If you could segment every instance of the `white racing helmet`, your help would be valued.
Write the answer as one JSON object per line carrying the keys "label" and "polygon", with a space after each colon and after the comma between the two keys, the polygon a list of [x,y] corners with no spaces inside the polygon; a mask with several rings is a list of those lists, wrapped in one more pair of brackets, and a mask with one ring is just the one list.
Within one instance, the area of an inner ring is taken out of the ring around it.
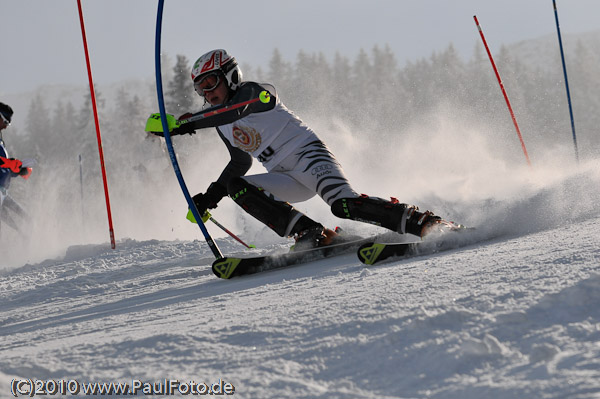
{"label": "white racing helmet", "polygon": [[199,82],[202,76],[212,72],[221,71],[225,77],[228,85],[231,90],[236,90],[242,82],[242,72],[237,63],[234,57],[230,56],[224,49],[215,49],[199,57],[193,65],[191,72],[191,77],[194,82],[195,83]]}

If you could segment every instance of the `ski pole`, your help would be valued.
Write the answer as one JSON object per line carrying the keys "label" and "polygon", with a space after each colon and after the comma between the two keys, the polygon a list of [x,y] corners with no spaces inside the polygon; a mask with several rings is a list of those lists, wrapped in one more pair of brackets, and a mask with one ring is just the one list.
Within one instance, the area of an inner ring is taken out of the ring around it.
{"label": "ski pole", "polygon": [[500,86],[502,92],[508,107],[512,120],[517,132],[524,154],[527,162],[530,167],[531,164],[521,133],[511,106],[505,89],[488,46],[481,27],[476,16],[474,16],[475,23],[479,32],[492,66]]}
{"label": "ski pole", "polygon": [[248,248],[257,248],[253,245],[248,245],[233,233],[222,225],[209,214],[208,213],[210,222],[211,221],[220,228],[226,233],[243,245]]}
{"label": "ski pole", "polygon": [[[251,244],[249,245],[244,242],[232,232],[225,227],[212,217],[212,215],[206,210],[202,218],[203,222],[205,222],[208,220],[212,221],[216,225],[233,238],[248,248],[257,248]],[[188,210],[188,215],[185,217],[193,223],[196,223],[196,220],[191,210]]]}

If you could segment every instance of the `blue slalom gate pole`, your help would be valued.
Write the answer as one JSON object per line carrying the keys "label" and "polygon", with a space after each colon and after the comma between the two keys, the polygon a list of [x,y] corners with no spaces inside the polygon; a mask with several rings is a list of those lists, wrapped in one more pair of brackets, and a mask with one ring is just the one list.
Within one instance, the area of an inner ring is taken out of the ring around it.
{"label": "blue slalom gate pole", "polygon": [[162,17],[164,5],[164,0],[158,0],[158,7],[156,29],[155,60],[157,95],[164,135],[170,158],[177,178],[190,209],[208,244],[216,259],[223,258],[222,253],[208,232],[196,207],[188,190],[179,167],[175,152],[173,147],[166,117],[166,112],[164,102],[161,68],[161,35]]}
{"label": "blue slalom gate pole", "polygon": [[572,132],[574,146],[576,158],[577,162],[579,162],[579,158],[575,127],[573,112],[568,81],[567,72],[560,29],[558,16],[556,4],[556,0],[553,0],[553,4],[559,44],[565,81],[570,117]]}

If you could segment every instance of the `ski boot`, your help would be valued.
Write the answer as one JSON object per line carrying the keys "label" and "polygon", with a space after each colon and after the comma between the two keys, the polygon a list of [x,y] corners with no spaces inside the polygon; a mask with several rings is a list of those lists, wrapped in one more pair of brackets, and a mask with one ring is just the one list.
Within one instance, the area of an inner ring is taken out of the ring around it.
{"label": "ski boot", "polygon": [[[420,236],[422,238],[429,237],[446,233],[446,232],[460,230],[465,228],[464,226],[447,221],[438,216],[434,215],[431,211],[424,211],[419,218],[418,214],[415,222],[417,226],[420,226]],[[415,213],[416,211],[419,208],[415,208]],[[414,216],[412,220],[415,220]]]}
{"label": "ski boot", "polygon": [[344,198],[334,201],[331,207],[332,213],[339,217],[365,222],[386,228],[393,231],[403,234],[407,233],[422,237],[426,236],[434,231],[438,231],[437,227],[449,226],[449,223],[429,211],[419,212],[418,207],[411,205],[401,203],[394,197],[389,201],[375,197],[370,197],[363,194],[359,197],[355,198]]}
{"label": "ski boot", "polygon": [[329,245],[333,243],[338,234],[333,230],[326,228],[319,224],[299,232],[294,235],[295,242],[290,251],[302,251]]}

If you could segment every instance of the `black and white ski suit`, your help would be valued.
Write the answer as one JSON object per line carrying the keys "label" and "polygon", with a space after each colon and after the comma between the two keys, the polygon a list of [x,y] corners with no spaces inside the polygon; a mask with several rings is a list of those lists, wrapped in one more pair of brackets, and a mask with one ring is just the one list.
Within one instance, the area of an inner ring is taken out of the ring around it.
{"label": "black and white ski suit", "polygon": [[[243,176],[245,180],[279,200],[294,203],[305,201],[317,194],[330,206],[337,199],[359,196],[351,187],[338,161],[316,134],[293,113],[281,103],[272,85],[244,82],[225,104],[210,108],[215,110],[256,98],[265,90],[270,93],[270,101],[266,104],[260,101],[194,122],[181,133],[188,133],[190,128],[198,129],[214,126],[230,152],[232,158],[216,181],[226,188],[231,178]],[[267,173],[245,176],[252,164],[253,157],[259,160],[266,169]],[[173,134],[181,134],[175,129]]]}

